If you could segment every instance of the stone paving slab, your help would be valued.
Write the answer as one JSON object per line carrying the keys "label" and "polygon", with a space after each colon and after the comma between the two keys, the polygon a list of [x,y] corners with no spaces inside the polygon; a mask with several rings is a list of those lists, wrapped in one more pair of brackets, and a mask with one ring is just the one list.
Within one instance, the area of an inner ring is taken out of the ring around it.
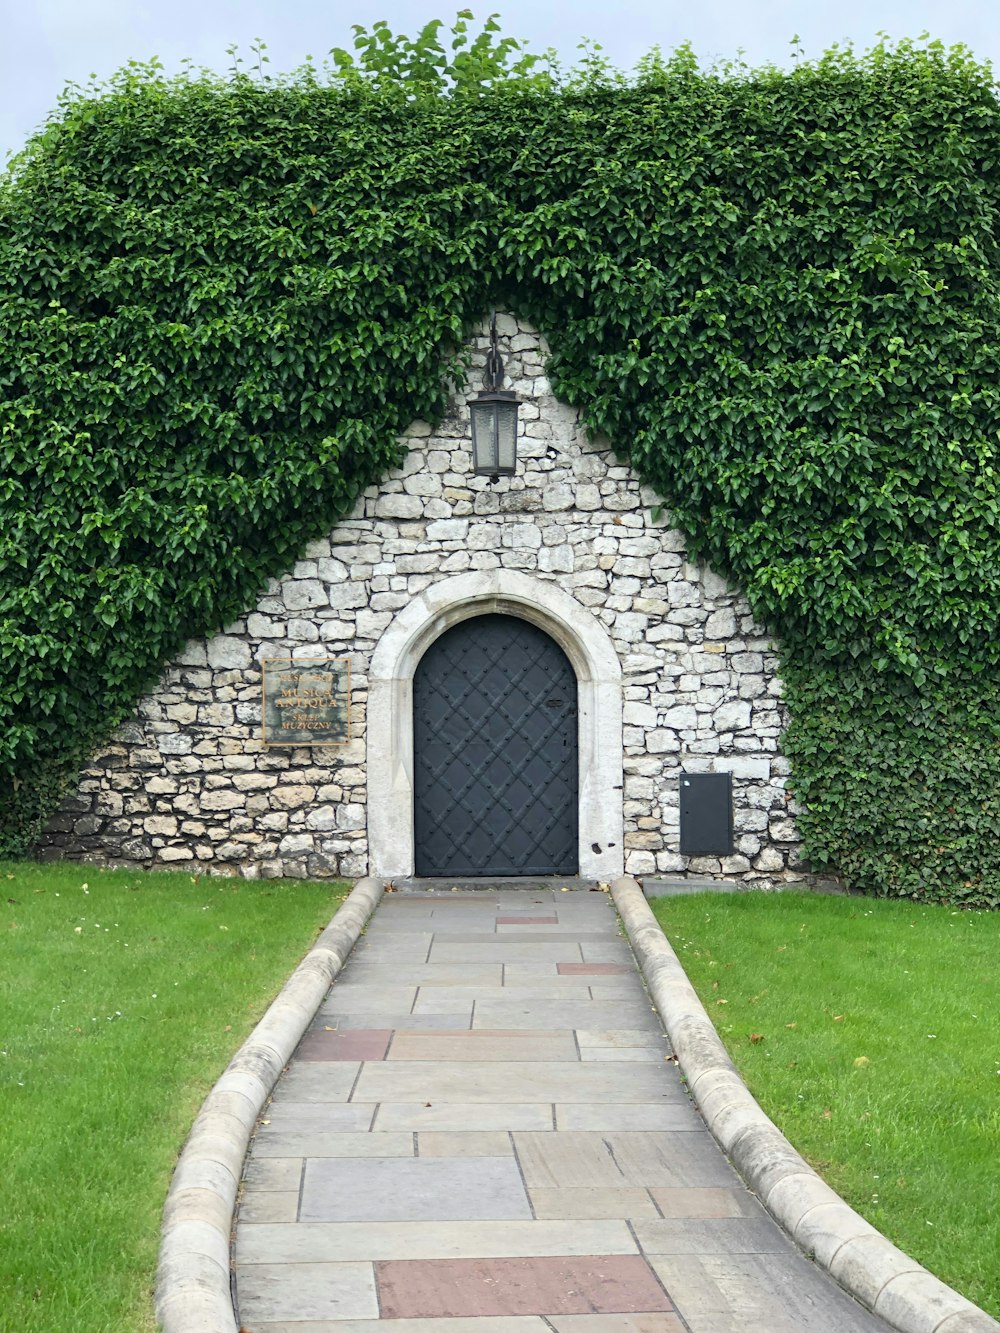
{"label": "stone paving slab", "polygon": [[246,1266],[240,1274],[240,1299],[253,1314],[254,1319],[289,1319],[318,1317],[322,1319],[373,1318],[380,1314],[373,1265],[368,1262],[284,1262]]}
{"label": "stone paving slab", "polygon": [[[429,1319],[318,1321],[255,1324],[254,1333],[551,1333],[552,1324],[538,1317],[502,1317],[479,1317],[472,1326],[468,1319]],[[660,1329],[651,1327],[648,1333],[660,1333]],[[608,1333],[615,1333],[619,1325],[614,1325]],[[664,1332],[673,1333],[674,1325]],[[632,1332],[623,1326],[624,1333]],[[646,1333],[644,1326],[641,1333]]]}
{"label": "stone paving slab", "polygon": [[655,1187],[650,1187],[649,1192],[660,1213],[665,1219],[676,1218],[700,1219],[757,1216],[759,1208],[752,1196],[742,1187]]}
{"label": "stone paving slab", "polygon": [[[687,1333],[686,1327],[674,1313],[645,1313],[627,1314],[575,1315],[554,1316],[550,1321],[554,1333]],[[477,1328],[475,1333],[483,1333]]]}
{"label": "stone paving slab", "polygon": [[234,1251],[240,1319],[248,1333],[652,1333],[884,1333],[886,1324],[862,1310],[798,1252],[737,1180],[690,1101],[606,894],[540,889],[388,896],[313,1021],[263,1113],[247,1164]]}
{"label": "stone paving slab", "polygon": [[639,1255],[639,1250],[629,1226],[624,1219],[580,1220],[496,1220],[309,1223],[286,1225],[240,1225],[237,1231],[236,1256],[239,1267],[282,1262],[320,1262],[335,1254],[342,1261],[405,1259],[556,1257],[590,1255]]}
{"label": "stone paving slab", "polygon": [[803,1260],[790,1244],[784,1252],[748,1255],[650,1256],[650,1264],[670,1290],[678,1310],[694,1333],[747,1333],[768,1333],[771,1327],[786,1333],[839,1333],[842,1327],[869,1333],[887,1329],[885,1323],[852,1300],[813,1264]]}
{"label": "stone paving slab", "polygon": [[286,1098],[292,1101],[334,1103],[347,1102],[350,1098],[362,1066],[360,1062],[294,1062],[275,1087],[274,1099],[279,1101]]}
{"label": "stone paving slab", "polygon": [[[373,987],[363,982],[345,981],[334,985],[322,1007],[322,1013],[333,1014],[364,1008],[368,1012],[407,1012],[412,1009],[418,990],[417,986],[401,985],[385,985]],[[359,999],[363,999],[363,1004],[359,1003]]]}
{"label": "stone paving slab", "polygon": [[[377,1106],[356,1102],[349,1104],[336,1104],[325,1102],[286,1100],[282,1098],[272,1101],[265,1109],[258,1133],[263,1137],[265,1132],[276,1133],[280,1132],[301,1133],[365,1132],[370,1130]],[[249,1166],[256,1160],[255,1156],[250,1156]]]}
{"label": "stone paving slab", "polygon": [[476,1260],[458,1259],[427,1262],[387,1261],[375,1265],[382,1313],[387,1317],[464,1317],[472,1319],[485,1315],[515,1315],[668,1310],[672,1308],[656,1277],[640,1256],[602,1256]]}
{"label": "stone paving slab", "polygon": [[241,1203],[240,1216],[245,1223],[293,1223],[297,1220],[299,1200],[299,1192],[295,1191],[255,1191],[247,1195]]}
{"label": "stone paving slab", "polygon": [[662,1102],[558,1104],[555,1108],[555,1128],[560,1131],[571,1130],[602,1131],[631,1130],[704,1132],[704,1122],[687,1099],[682,1089],[678,1088],[671,1100],[666,1094]]}
{"label": "stone paving slab", "polygon": [[616,1021],[629,1028],[644,1028],[652,1032],[661,1030],[655,1014],[643,996],[630,1001],[614,1000],[567,1000],[533,1005],[530,1000],[515,993],[497,997],[491,992],[476,1003],[473,1026],[477,1028],[497,1027],[533,1029],[595,1027],[608,1027]]}
{"label": "stone paving slab", "polygon": [[459,1066],[400,1060],[363,1065],[355,1087],[358,1099],[383,1103],[423,1101],[500,1104],[543,1100],[549,1102],[648,1101],[660,1088],[661,1067],[629,1064],[624,1074],[615,1064],[537,1064],[530,1062],[501,1062],[469,1061]]}
{"label": "stone paving slab", "polygon": [[402,1132],[376,1134],[347,1132],[296,1132],[271,1124],[260,1129],[255,1147],[255,1157],[264,1161],[271,1156],[280,1158],[290,1153],[301,1158],[384,1158],[413,1157],[415,1153],[412,1133]]}
{"label": "stone paving slab", "polygon": [[505,979],[502,989],[492,987],[489,992],[481,991],[482,998],[491,997],[497,999],[505,998],[530,999],[544,998],[587,1001],[593,998],[590,977],[561,976],[554,973],[552,975]]}
{"label": "stone paving slab", "polygon": [[514,1062],[558,1061],[579,1062],[580,1054],[572,1030],[537,1032],[518,1030],[472,1031],[445,1034],[397,1031],[389,1051],[389,1060],[468,1061],[480,1060]]}
{"label": "stone paving slab", "polygon": [[571,953],[576,954],[580,945],[585,942],[606,941],[604,932],[581,930],[568,931],[562,926],[556,926],[549,929],[515,929],[508,927],[487,932],[452,933],[447,936],[447,943],[486,944],[509,940],[521,944],[566,944],[571,946]]}
{"label": "stone paving slab", "polygon": [[338,1030],[361,1029],[388,1026],[394,1030],[403,1029],[451,1030],[471,1028],[473,1012],[473,1003],[455,1004],[452,1012],[414,1014],[408,1011],[393,1014],[382,1011],[359,1011],[330,1013],[321,1010],[312,1030],[335,1025]]}
{"label": "stone paving slab", "polygon": [[580,1049],[580,1061],[600,1062],[661,1063],[670,1058],[660,1049],[655,1049],[638,1047],[628,1048],[614,1048],[593,1047]]}
{"label": "stone paving slab", "polygon": [[315,1028],[304,1036],[296,1052],[296,1059],[310,1061],[347,1061],[380,1060],[385,1058],[393,1033],[392,1029],[372,1029],[340,1030],[325,1027],[321,1030]]}
{"label": "stone paving slab", "polygon": [[624,1218],[628,1220],[659,1217],[660,1213],[649,1192],[644,1188],[623,1186],[554,1188],[529,1186],[528,1193],[533,1211],[536,1218],[553,1219],[575,1219]]}
{"label": "stone paving slab", "polygon": [[579,960],[583,961],[581,945],[551,941],[525,942],[516,938],[510,940],[482,939],[466,942],[457,942],[451,936],[434,943],[428,961],[439,963],[470,961],[481,962],[558,962]]}
{"label": "stone paving slab", "polygon": [[671,1132],[631,1131],[587,1132],[565,1130],[556,1134],[514,1133],[514,1144],[527,1186],[560,1187],[635,1185],[679,1185],[726,1186],[735,1183],[732,1169],[711,1144],[701,1137],[691,1139]]}
{"label": "stone paving slab", "polygon": [[491,1220],[530,1219],[532,1210],[514,1157],[413,1157],[413,1137],[409,1134],[409,1156],[341,1158],[307,1161],[302,1187],[299,1217],[302,1222],[459,1220],[472,1219]]}
{"label": "stone paving slab", "polygon": [[524,1102],[501,1105],[420,1101],[408,1103],[383,1103],[379,1105],[373,1127],[377,1131],[404,1129],[413,1131],[438,1130],[464,1131],[469,1130],[491,1131],[524,1129],[551,1130],[556,1126],[553,1104]]}
{"label": "stone paving slab", "polygon": [[255,1153],[247,1162],[244,1175],[245,1197],[253,1198],[258,1197],[261,1192],[280,1191],[294,1191],[297,1197],[301,1182],[303,1159],[290,1156],[270,1158],[263,1158]]}
{"label": "stone paving slab", "polygon": [[704,1220],[686,1219],[666,1219],[636,1222],[635,1233],[640,1247],[646,1255],[699,1255],[724,1254],[728,1257],[743,1254],[782,1253],[791,1243],[775,1222],[766,1216],[758,1216]]}
{"label": "stone paving slab", "polygon": [[[480,988],[493,985],[502,986],[504,979],[503,963],[483,964],[415,964],[407,966],[407,979],[417,986],[430,985],[474,985]],[[356,982],[363,981],[368,984],[397,983],[399,976],[399,965],[389,966],[373,958],[369,960],[350,960],[344,969],[343,978]]]}
{"label": "stone paving slab", "polygon": [[669,1046],[662,1030],[643,1029],[633,1030],[617,1027],[608,1029],[577,1029],[576,1036],[581,1050],[588,1047],[621,1049],[636,1047],[654,1049],[661,1053],[667,1053]]}
{"label": "stone paving slab", "polygon": [[510,1133],[502,1131],[425,1131],[415,1135],[419,1157],[472,1157],[513,1155],[514,1149]]}

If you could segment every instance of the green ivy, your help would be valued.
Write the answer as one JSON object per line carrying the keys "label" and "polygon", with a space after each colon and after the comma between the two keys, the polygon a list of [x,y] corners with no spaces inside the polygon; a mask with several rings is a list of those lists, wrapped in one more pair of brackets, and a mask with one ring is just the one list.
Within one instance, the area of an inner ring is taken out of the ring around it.
{"label": "green ivy", "polygon": [[809,858],[868,891],[988,905],[1000,903],[1000,712],[997,688],[1000,522],[998,497],[1000,114],[990,74],[963,49],[905,43],[860,54],[837,49],[788,73],[731,66],[701,72],[690,50],[648,56],[627,80],[592,51],[566,76],[488,28],[473,40],[463,10],[446,45],[437,23],[412,41],[358,28],[355,52],[278,80],[236,67],[230,78],[132,65],[108,86],[72,92],[0,184],[0,850],[28,846],[72,768],[118,724],[185,639],[224,626],[399,460],[398,434],[414,416],[437,420],[465,332],[491,301],[508,302],[547,333],[553,388],[661,495],[696,553],[744,588],[756,612],[780,637],[792,723],[788,744]]}

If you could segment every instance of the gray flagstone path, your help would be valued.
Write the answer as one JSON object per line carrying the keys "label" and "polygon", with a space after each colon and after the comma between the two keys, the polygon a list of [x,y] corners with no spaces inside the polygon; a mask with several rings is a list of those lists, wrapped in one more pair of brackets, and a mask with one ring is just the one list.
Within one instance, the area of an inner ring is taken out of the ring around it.
{"label": "gray flagstone path", "polygon": [[888,1333],[889,1325],[862,1308],[794,1246],[734,1174],[688,1097],[608,897],[605,893],[543,889],[395,894],[384,898],[263,1111],[247,1162],[236,1230],[235,1277],[240,1326],[250,1333],[822,1333]]}

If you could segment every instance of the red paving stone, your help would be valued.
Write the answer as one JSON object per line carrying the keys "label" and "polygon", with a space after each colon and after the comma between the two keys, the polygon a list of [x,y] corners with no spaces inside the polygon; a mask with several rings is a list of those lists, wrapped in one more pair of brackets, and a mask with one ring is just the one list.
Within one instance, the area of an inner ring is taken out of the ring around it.
{"label": "red paving stone", "polygon": [[633,1313],[667,1311],[674,1309],[646,1261],[639,1255],[565,1257],[379,1261],[374,1264],[382,1319],[431,1319],[506,1316]]}
{"label": "red paving stone", "polygon": [[629,964],[611,963],[558,963],[557,972],[563,975],[601,975],[624,974],[634,971],[634,966]]}
{"label": "red paving stone", "polygon": [[376,1030],[354,1029],[352,1030],[311,1031],[304,1036],[296,1052],[296,1058],[307,1062],[328,1061],[383,1061],[393,1034],[393,1030]]}
{"label": "red paving stone", "polygon": [[556,916],[508,916],[506,917],[497,917],[496,922],[497,925],[517,925],[521,924],[540,925],[554,925],[558,924],[558,920]]}

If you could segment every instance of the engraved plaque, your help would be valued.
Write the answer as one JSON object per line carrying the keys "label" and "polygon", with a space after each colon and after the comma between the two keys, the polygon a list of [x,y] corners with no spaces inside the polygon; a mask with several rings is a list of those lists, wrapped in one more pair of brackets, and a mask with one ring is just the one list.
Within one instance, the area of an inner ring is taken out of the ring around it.
{"label": "engraved plaque", "polygon": [[332,746],[346,744],[350,735],[350,658],[318,658],[314,659],[266,659],[261,662],[263,697],[263,743],[267,746]]}

